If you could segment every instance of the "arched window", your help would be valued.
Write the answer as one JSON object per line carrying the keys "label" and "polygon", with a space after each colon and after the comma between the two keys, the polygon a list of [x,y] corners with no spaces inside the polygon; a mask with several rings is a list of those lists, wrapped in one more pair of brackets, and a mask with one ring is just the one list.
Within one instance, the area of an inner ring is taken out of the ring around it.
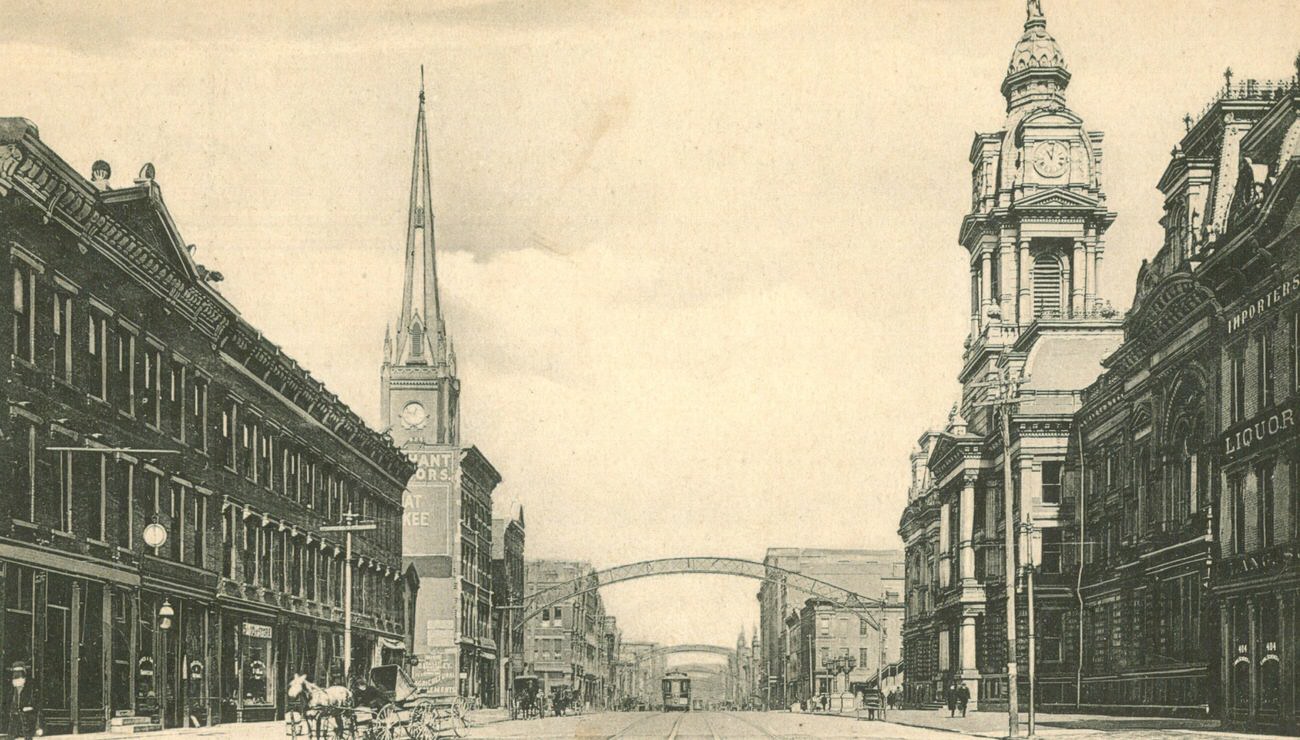
{"label": "arched window", "polygon": [[1058,255],[1054,252],[1047,252],[1036,255],[1033,260],[1033,296],[1035,317],[1051,318],[1060,316],[1063,303],[1062,266]]}

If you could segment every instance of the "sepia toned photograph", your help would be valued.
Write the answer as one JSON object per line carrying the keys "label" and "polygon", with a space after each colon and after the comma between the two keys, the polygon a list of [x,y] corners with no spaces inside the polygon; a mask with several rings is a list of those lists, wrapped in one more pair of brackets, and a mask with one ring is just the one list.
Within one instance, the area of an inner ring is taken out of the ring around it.
{"label": "sepia toned photograph", "polygon": [[1295,0],[229,0],[10,0],[0,5],[0,262],[6,272],[0,353],[0,740],[44,737],[279,740],[981,738],[1225,739],[1300,736],[1300,10]]}

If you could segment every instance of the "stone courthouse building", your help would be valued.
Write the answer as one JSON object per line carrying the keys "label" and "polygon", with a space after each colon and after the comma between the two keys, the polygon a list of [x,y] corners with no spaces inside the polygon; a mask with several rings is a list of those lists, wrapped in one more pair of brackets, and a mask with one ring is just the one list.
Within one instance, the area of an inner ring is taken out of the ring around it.
{"label": "stone courthouse building", "polygon": [[[24,663],[33,676],[42,729],[48,734],[103,731],[112,725],[179,726],[282,717],[287,681],[296,672],[326,684],[343,680],[344,541],[320,529],[353,511],[377,522],[378,528],[355,537],[353,670],[384,658],[384,647],[403,647],[410,592],[402,574],[400,494],[415,466],[246,320],[210,284],[217,276],[197,264],[165,205],[151,164],[126,186],[112,189],[108,164],[96,163],[92,184],[45,144],[30,121],[7,117],[0,121],[0,252],[6,271],[5,319],[0,324],[7,361],[0,392],[0,454],[7,472],[0,496],[0,665]],[[11,691],[0,698],[0,715],[8,717]]]}
{"label": "stone courthouse building", "polygon": [[[1111,219],[1099,189],[1100,137],[1080,129],[1060,96],[1070,77],[1033,1],[1004,86],[1010,116],[1003,132],[975,139],[973,209],[963,226],[961,241],[972,254],[972,327],[962,374],[963,396],[945,427],[923,433],[912,457],[912,483],[899,530],[907,545],[906,693],[913,704],[939,700],[946,681],[965,681],[984,708],[1005,708],[1006,660],[1001,446],[993,407],[979,403],[991,385],[977,382],[1001,367],[1023,368],[1025,378],[1010,417],[1018,569],[1035,568],[1037,703],[1046,709],[1219,716],[1229,725],[1296,732],[1300,690],[1296,667],[1300,654],[1300,446],[1295,429],[1300,391],[1300,208],[1300,94],[1296,81],[1227,80],[1176,147],[1158,186],[1164,196],[1164,241],[1139,272],[1132,307],[1121,319],[1095,301],[1103,234]],[[1019,699],[1027,703],[1026,579],[1019,578],[1017,605]]]}

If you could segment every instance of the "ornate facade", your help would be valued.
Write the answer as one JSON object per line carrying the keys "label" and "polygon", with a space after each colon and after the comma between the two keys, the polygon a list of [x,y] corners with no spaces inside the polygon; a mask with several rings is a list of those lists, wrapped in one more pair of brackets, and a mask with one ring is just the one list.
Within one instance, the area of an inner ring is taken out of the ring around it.
{"label": "ornate facade", "polygon": [[[913,457],[913,483],[899,529],[907,548],[906,696],[915,704],[936,701],[950,682],[965,681],[977,707],[1006,706],[1008,666],[1007,656],[1003,465],[1010,466],[1015,487],[1010,493],[1016,537],[1043,543],[1040,609],[1049,621],[1073,599],[1059,564],[1068,482],[1063,474],[1071,420],[1081,401],[1081,391],[1100,372],[1100,360],[1121,342],[1120,321],[1097,299],[1105,232],[1116,216],[1107,207],[1102,182],[1102,134],[1088,130],[1064,99],[1071,76],[1037,2],[1028,2],[1026,21],[1000,89],[1006,102],[1006,120],[1000,131],[977,135],[971,149],[972,200],[958,239],[968,253],[971,279],[970,329],[959,377],[963,390],[945,428],[924,434]],[[1009,420],[1010,448],[1002,446],[998,397],[1002,392],[1016,396]],[[1023,640],[1027,625],[1020,625],[1016,634]]]}
{"label": "ornate facade", "polygon": [[0,593],[4,594],[0,663],[24,662],[32,669],[45,733],[102,731],[111,725],[196,725],[275,718],[284,712],[284,688],[294,672],[324,683],[343,681],[344,542],[339,534],[320,531],[351,511],[378,522],[378,528],[354,538],[354,665],[359,671],[403,645],[410,583],[402,574],[399,494],[414,466],[383,436],[374,432],[320,383],[257,331],[209,284],[216,277],[194,261],[162,199],[152,164],[129,187],[109,188],[107,164],[96,163],[97,181],[89,183],[41,141],[34,125],[22,119],[0,119],[0,248],[11,279],[3,330],[10,360],[3,384],[3,458],[12,473],[0,495]]}

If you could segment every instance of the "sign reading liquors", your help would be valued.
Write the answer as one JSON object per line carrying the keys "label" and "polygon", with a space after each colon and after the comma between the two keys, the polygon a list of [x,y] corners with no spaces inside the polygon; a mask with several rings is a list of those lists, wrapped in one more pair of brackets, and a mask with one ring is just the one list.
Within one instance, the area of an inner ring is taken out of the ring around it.
{"label": "sign reading liquors", "polygon": [[1227,333],[1232,334],[1241,329],[1253,320],[1270,312],[1300,294],[1300,272],[1282,280],[1282,281],[1267,292],[1259,296],[1248,305],[1236,311],[1227,317]]}
{"label": "sign reading liquors", "polygon": [[1295,434],[1297,426],[1297,413],[1295,401],[1288,406],[1278,406],[1264,412],[1249,421],[1231,428],[1221,436],[1221,449],[1225,458],[1229,460],[1247,452],[1252,448],[1265,446]]}

